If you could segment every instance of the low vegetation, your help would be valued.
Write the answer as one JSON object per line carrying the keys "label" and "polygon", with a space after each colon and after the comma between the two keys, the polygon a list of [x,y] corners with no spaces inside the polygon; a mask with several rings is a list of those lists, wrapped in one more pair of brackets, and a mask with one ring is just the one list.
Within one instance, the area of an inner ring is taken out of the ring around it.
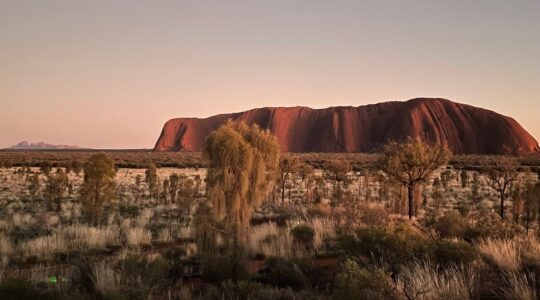
{"label": "low vegetation", "polygon": [[0,152],[0,299],[537,299],[540,269],[539,182],[531,158],[474,157],[451,159],[445,149],[415,140],[389,143],[383,155],[328,154],[280,155],[275,138],[258,128],[230,122],[209,137],[203,155],[182,153]]}

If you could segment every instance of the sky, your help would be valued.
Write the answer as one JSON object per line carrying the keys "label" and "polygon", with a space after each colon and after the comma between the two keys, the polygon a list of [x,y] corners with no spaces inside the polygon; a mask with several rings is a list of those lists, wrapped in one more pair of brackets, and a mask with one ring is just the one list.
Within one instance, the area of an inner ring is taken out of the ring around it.
{"label": "sky", "polygon": [[331,0],[212,1],[66,0],[0,0],[0,149],[27,140],[105,149],[152,148],[167,120],[176,117],[202,117],[266,106],[307,106],[315,108],[344,105],[356,106],[394,100],[402,101],[417,97],[439,97],[486,108],[513,117],[536,138],[540,138],[540,1],[476,0],[394,0],[355,1]]}

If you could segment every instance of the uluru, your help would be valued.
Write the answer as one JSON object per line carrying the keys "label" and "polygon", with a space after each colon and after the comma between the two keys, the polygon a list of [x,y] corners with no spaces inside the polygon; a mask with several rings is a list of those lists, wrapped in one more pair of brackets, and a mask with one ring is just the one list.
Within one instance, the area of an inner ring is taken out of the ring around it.
{"label": "uluru", "polygon": [[283,152],[373,152],[390,140],[398,140],[408,137],[418,137],[432,143],[439,143],[445,145],[455,154],[504,154],[527,155],[540,153],[538,142],[514,119],[489,110],[438,98],[416,98],[404,102],[394,101],[355,107],[347,106],[316,109],[305,107],[292,107],[258,108],[243,112],[218,115],[206,118],[177,118],[167,121],[153,150],[160,151],[200,151],[207,136],[230,118],[235,121],[243,121],[249,124],[258,124],[261,128],[270,130],[276,137]]}

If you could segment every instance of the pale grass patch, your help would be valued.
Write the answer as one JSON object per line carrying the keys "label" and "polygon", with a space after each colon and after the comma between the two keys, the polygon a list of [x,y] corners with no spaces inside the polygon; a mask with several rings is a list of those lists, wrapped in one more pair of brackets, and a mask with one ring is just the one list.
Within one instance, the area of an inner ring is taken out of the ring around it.
{"label": "pale grass patch", "polygon": [[332,219],[322,218],[312,219],[312,225],[315,232],[314,242],[314,246],[317,251],[320,251],[323,245],[325,240],[331,239],[335,238],[336,234],[335,227],[335,223]]}
{"label": "pale grass patch", "polygon": [[429,262],[418,263],[418,262],[402,268],[397,281],[398,287],[406,294],[408,299],[426,300],[439,299],[472,299],[475,289],[474,285],[475,275],[471,269],[461,266],[451,266],[441,270],[434,266]]}
{"label": "pale grass patch", "polygon": [[103,294],[120,290],[121,276],[117,271],[113,269],[111,262],[104,261],[100,261],[92,266],[92,279],[96,290]]}
{"label": "pale grass patch", "polygon": [[10,238],[4,235],[5,234],[0,234],[0,257],[8,257],[12,255],[14,251],[14,246]]}
{"label": "pale grass patch", "polygon": [[28,214],[24,214],[22,215],[18,213],[16,213],[12,215],[11,224],[12,226],[19,227],[26,227],[34,224],[36,220],[35,219],[32,215]]}
{"label": "pale grass patch", "polygon": [[39,258],[49,258],[56,253],[64,252],[68,249],[67,244],[65,240],[61,235],[55,233],[51,235],[39,237],[25,242],[20,245],[20,249],[22,253],[25,257],[35,256]]}
{"label": "pale grass patch", "polygon": [[145,227],[149,222],[152,215],[152,210],[147,208],[146,208],[141,211],[139,216],[137,217],[136,222],[138,227]]}
{"label": "pale grass patch", "polygon": [[59,230],[59,231],[65,238],[68,242],[71,249],[103,249],[109,246],[121,245],[120,232],[118,226],[91,227],[79,224],[66,227]]}
{"label": "pale grass patch", "polygon": [[294,247],[293,240],[288,229],[280,229],[275,223],[268,223],[250,227],[247,233],[247,248],[254,254],[264,254],[265,256],[290,257],[294,255]]}
{"label": "pale grass patch", "polygon": [[136,247],[143,245],[150,245],[151,243],[151,233],[143,228],[139,227],[134,227],[136,228],[128,228],[126,231],[127,243],[129,246]]}
{"label": "pale grass patch", "polygon": [[172,234],[170,229],[166,228],[165,228],[160,231],[158,236],[158,240],[162,242],[168,242],[172,241]]}
{"label": "pale grass patch", "polygon": [[178,232],[177,237],[181,239],[188,239],[192,237],[192,230],[191,226],[187,226],[189,227],[181,227]]}
{"label": "pale grass patch", "polygon": [[518,240],[514,239],[509,239],[505,240],[497,238],[486,238],[478,243],[476,247],[480,254],[504,271],[517,271],[520,267],[521,264],[520,247]]}

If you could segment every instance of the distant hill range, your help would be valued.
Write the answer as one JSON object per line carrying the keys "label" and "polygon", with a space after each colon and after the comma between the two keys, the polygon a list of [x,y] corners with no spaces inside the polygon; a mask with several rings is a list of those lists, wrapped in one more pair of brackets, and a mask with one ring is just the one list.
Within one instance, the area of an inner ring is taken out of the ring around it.
{"label": "distant hill range", "polygon": [[447,145],[454,154],[512,154],[527,155],[540,153],[538,142],[514,119],[489,110],[438,98],[418,98],[403,102],[390,102],[354,107],[333,107],[322,109],[313,109],[306,107],[292,107],[260,108],[238,113],[218,115],[203,119],[197,118],[178,118],[167,121],[153,150],[160,151],[200,151],[204,141],[209,134],[230,119],[245,122],[249,124],[258,124],[264,129],[270,130],[276,137],[283,152],[374,152],[389,140],[399,140],[409,136],[418,137],[431,142]]}
{"label": "distant hill range", "polygon": [[75,145],[56,145],[42,142],[30,143],[26,141],[24,141],[5,149],[12,150],[65,150],[86,149]]}

